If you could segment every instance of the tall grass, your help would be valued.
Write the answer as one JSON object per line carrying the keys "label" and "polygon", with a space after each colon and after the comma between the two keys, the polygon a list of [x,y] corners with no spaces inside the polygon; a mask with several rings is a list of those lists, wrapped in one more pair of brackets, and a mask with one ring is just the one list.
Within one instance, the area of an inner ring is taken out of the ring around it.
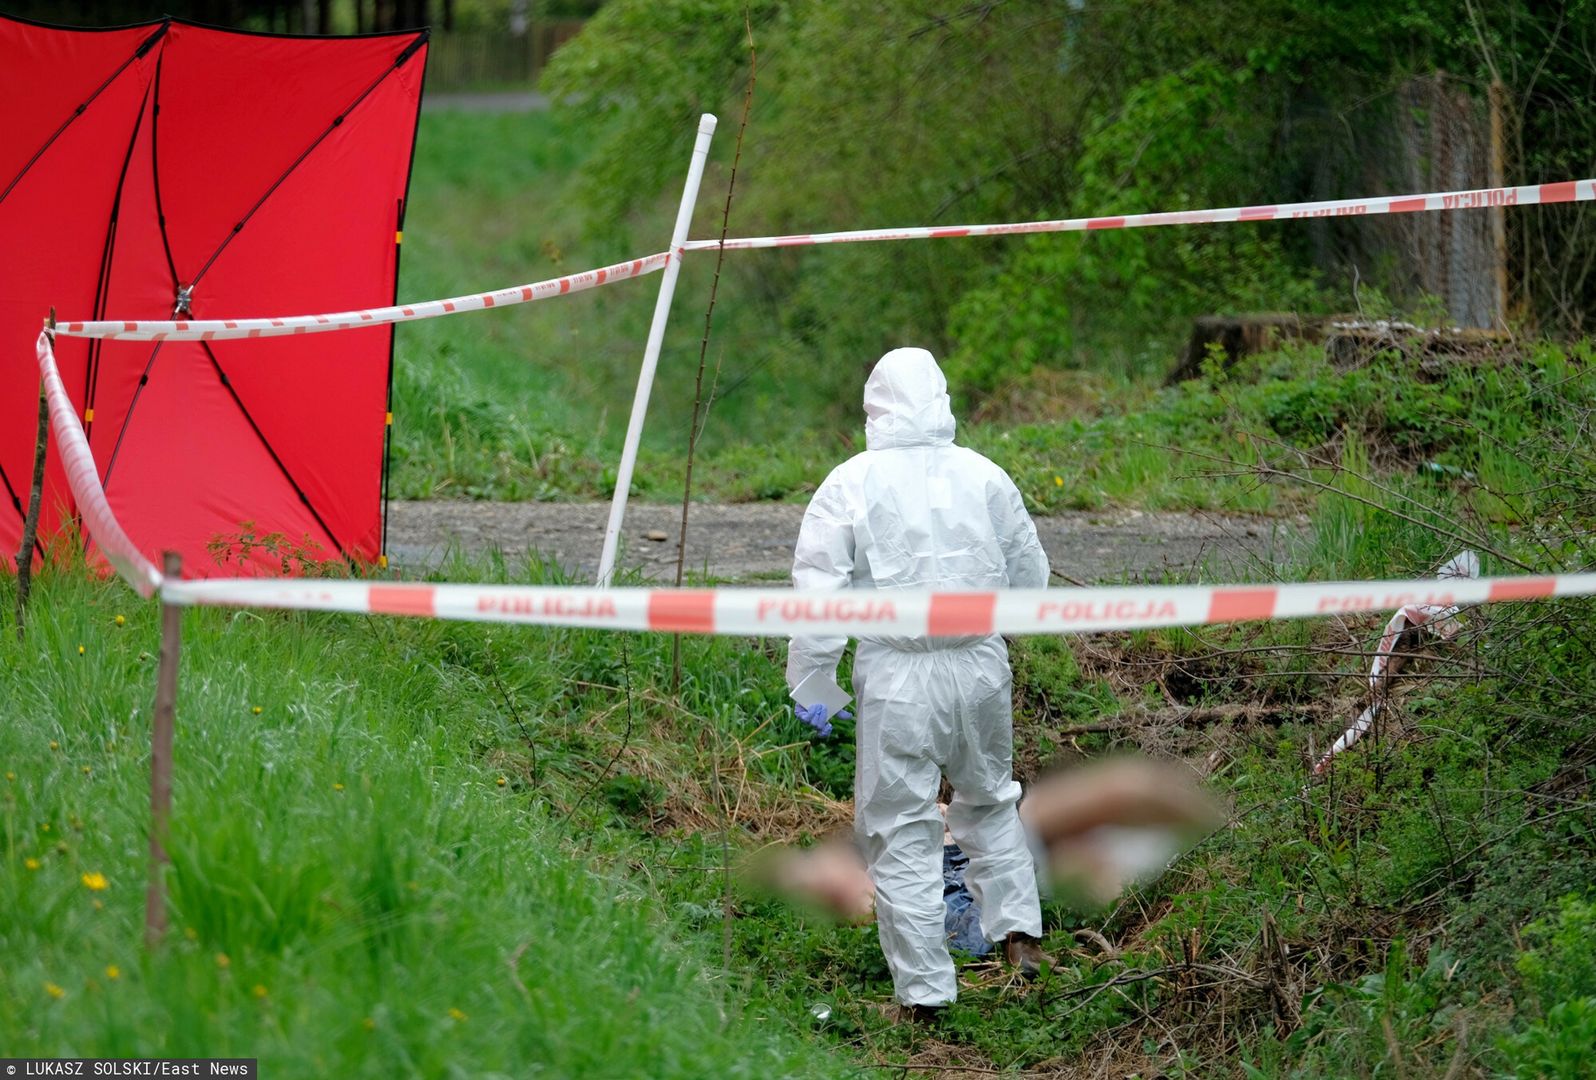
{"label": "tall grass", "polygon": [[[821,742],[790,717],[776,642],[688,639],[681,695],[668,693],[667,638],[277,613],[187,612],[169,943],[150,956],[140,950],[148,723],[157,613],[117,586],[56,570],[41,579],[26,643],[0,643],[0,1040],[26,1054],[236,1054],[294,1074],[806,1075],[922,1058],[925,1038],[882,1014],[891,988],[873,930],[823,923],[726,879],[720,838],[739,851],[841,825],[853,766],[847,734]],[[1232,822],[1160,880],[1104,911],[1047,908],[1048,948],[1058,961],[1040,988],[1017,987],[997,968],[969,967],[933,1060],[996,1068],[1083,1059],[1169,1075],[1334,1076],[1394,1071],[1443,1075],[1453,1062],[1510,1073],[1514,1061],[1576,1061],[1584,998],[1513,978],[1517,930],[1587,887],[1594,866],[1588,780],[1596,687],[1583,601],[1469,612],[1463,637],[1412,668],[1381,729],[1340,760],[1329,782],[1310,784],[1307,763],[1356,713],[1381,615],[1016,643],[1014,653],[1020,770],[1134,746],[1192,762],[1235,807]],[[1474,492],[1422,477],[1370,479],[1374,426],[1342,425],[1333,465],[1304,469],[1321,487],[1312,538],[1278,574],[1287,579],[1426,569],[1453,547],[1424,523],[1468,529],[1536,568],[1581,555],[1583,541],[1486,519],[1455,521]],[[1229,414],[1213,386],[1168,394],[1143,428]],[[496,557],[443,567],[448,579],[557,579],[555,570]],[[1589,474],[1589,454],[1550,442],[1524,457],[1526,468]],[[1537,946],[1558,970],[1581,972],[1579,920]],[[1258,412],[1300,386],[1226,387],[1230,404]],[[1242,704],[1253,719],[1211,723],[1201,709]],[[1525,1024],[1505,1014],[1508,998],[1522,996]]]}
{"label": "tall grass", "polygon": [[759,1003],[730,992],[704,951],[676,939],[665,910],[625,871],[599,876],[578,849],[605,851],[603,814],[570,821],[552,807],[575,786],[558,772],[585,773],[571,743],[547,755],[536,778],[525,766],[530,749],[481,674],[488,653],[526,706],[533,739],[579,722],[563,712],[557,681],[619,677],[572,643],[432,624],[194,610],[186,613],[169,878],[173,924],[167,943],[147,954],[141,945],[148,795],[148,723],[158,613],[114,584],[49,573],[37,583],[26,644],[6,634],[0,650],[0,1039],[16,1055],[257,1056],[271,1075],[441,1076],[446,1075],[766,1076],[834,1073],[837,1067],[782,1025],[754,1020]]}

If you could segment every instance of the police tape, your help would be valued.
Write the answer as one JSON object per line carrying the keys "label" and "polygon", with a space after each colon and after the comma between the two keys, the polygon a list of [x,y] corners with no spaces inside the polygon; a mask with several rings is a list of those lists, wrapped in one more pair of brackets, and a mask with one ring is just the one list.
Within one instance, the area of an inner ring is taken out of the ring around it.
{"label": "police tape", "polygon": [[213,340],[267,337],[322,332],[405,322],[498,307],[510,306],[588,290],[597,286],[662,270],[669,262],[669,253],[659,253],[617,264],[562,277],[471,295],[397,306],[319,315],[213,320],[133,320],[71,321],[59,323],[55,331],[64,336],[134,340]]}
{"label": "police tape", "polygon": [[43,332],[36,343],[36,354],[48,407],[50,422],[68,483],[87,532],[102,553],[123,579],[142,596],[148,598],[160,586],[162,575],[125,534],[109,506],[90,447],[56,366],[49,332]]}
{"label": "police tape", "polygon": [[[1596,180],[1588,179],[1540,184],[1407,195],[1009,223],[862,230],[686,242],[681,251],[747,249],[880,241],[1010,235],[1182,225],[1339,217],[1553,204],[1596,200]],[[668,251],[556,279],[455,298],[335,314],[220,320],[125,320],[69,321],[58,325],[57,332],[66,336],[134,340],[212,340],[290,335],[404,322],[539,300],[661,270],[671,259]]]}
{"label": "police tape", "polygon": [[1259,585],[1132,586],[954,592],[868,590],[832,592],[732,588],[698,589],[611,588],[263,579],[221,579],[165,582],[162,599],[175,604],[362,613],[573,628],[750,636],[834,635],[861,638],[945,638],[994,634],[1041,635],[1122,631],[1391,610],[1417,604],[1443,607],[1596,594],[1596,573],[1441,581],[1435,579]]}
{"label": "police tape", "polygon": [[1596,180],[1589,179],[1551,183],[1409,195],[1383,196],[1253,206],[1091,217],[1012,223],[858,230],[825,233],[690,241],[684,247],[685,251],[748,249],[899,240],[930,239],[1121,229],[1163,226],[1378,215],[1430,211],[1446,211],[1590,201],[1596,198]]}
{"label": "police tape", "polygon": [[49,333],[41,333],[36,348],[53,430],[86,534],[121,576],[144,597],[159,589],[162,600],[176,605],[240,607],[376,614],[591,629],[755,636],[831,635],[876,638],[903,638],[1090,633],[1409,609],[1415,605],[1436,608],[1596,594],[1596,574],[1253,585],[1131,586],[961,592],[899,591],[821,592],[763,589],[656,589],[412,583],[308,579],[250,579],[166,580],[125,534],[107,502],[88,442],[56,368]]}
{"label": "police tape", "polygon": [[[1393,666],[1398,660],[1395,650],[1405,634],[1424,626],[1441,639],[1450,641],[1460,629],[1458,618],[1461,605],[1431,605],[1415,603],[1402,606],[1390,619],[1378,642],[1368,679],[1370,702],[1357,718],[1316,762],[1312,770],[1315,776],[1325,774],[1337,756],[1355,744],[1369,732],[1387,700]],[[1440,567],[1437,574],[1437,579],[1477,578],[1480,572],[1479,555],[1466,549]]]}

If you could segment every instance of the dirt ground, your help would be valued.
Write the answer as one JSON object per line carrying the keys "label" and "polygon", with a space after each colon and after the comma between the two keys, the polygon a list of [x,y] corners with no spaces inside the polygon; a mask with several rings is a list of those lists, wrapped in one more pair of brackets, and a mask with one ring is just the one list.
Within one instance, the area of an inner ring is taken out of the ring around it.
{"label": "dirt ground", "polygon": [[[1201,576],[1205,580],[1272,578],[1305,528],[1305,519],[1273,519],[1217,514],[1116,511],[1067,513],[1036,518],[1038,532],[1056,573],[1055,582],[1101,583]],[[533,548],[579,577],[591,580],[596,568],[608,515],[607,503],[395,502],[390,507],[388,553],[399,569],[418,572],[438,565],[453,549],[475,554],[496,548],[513,557]],[[687,552],[688,575],[737,581],[785,581],[790,571],[794,542],[804,510],[799,504],[756,503],[731,505],[695,504],[691,512]],[[648,580],[673,581],[681,506],[631,504],[623,531],[621,565],[640,569]]]}

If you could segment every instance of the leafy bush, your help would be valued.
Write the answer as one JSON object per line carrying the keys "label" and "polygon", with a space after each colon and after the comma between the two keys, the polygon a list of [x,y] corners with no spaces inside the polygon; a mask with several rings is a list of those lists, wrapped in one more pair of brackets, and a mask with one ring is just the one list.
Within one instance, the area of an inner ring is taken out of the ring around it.
{"label": "leafy bush", "polygon": [[1557,912],[1527,926],[1522,934],[1528,946],[1514,965],[1525,983],[1518,1001],[1526,1022],[1520,1030],[1502,1039],[1499,1045],[1513,1075],[1573,1080],[1590,1075],[1592,1047],[1596,1047],[1596,904],[1573,895],[1563,897]]}

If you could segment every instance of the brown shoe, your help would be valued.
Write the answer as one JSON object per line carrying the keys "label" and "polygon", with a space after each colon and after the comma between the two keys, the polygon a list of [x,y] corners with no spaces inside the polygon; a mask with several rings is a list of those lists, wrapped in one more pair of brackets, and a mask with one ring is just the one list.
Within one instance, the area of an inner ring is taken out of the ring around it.
{"label": "brown shoe", "polygon": [[1012,932],[1006,937],[1004,949],[1007,962],[1026,980],[1034,980],[1039,976],[1043,957],[1038,938],[1018,932]]}

